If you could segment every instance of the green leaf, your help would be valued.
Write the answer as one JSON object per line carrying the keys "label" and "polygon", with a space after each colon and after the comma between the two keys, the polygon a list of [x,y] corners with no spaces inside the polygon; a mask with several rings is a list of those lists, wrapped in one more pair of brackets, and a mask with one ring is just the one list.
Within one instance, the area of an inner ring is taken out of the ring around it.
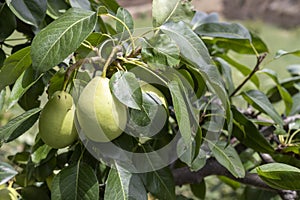
{"label": "green leaf", "polygon": [[38,27],[44,19],[46,15],[47,4],[47,0],[17,0],[19,1],[13,0],[6,0],[7,4],[12,11],[19,19],[28,24]]}
{"label": "green leaf", "polygon": [[47,14],[54,19],[57,19],[59,17],[71,7],[64,1],[58,0],[47,0]]}
{"label": "green leaf", "polygon": [[174,81],[170,81],[172,82],[168,83],[168,87],[171,93],[176,118],[178,122],[180,133],[182,135],[183,139],[185,145],[190,146],[192,137],[191,135],[192,133],[190,117],[189,115],[190,115],[187,105],[186,98],[185,100],[183,92],[178,82]]}
{"label": "green leaf", "polygon": [[219,65],[221,68],[221,70],[220,70],[222,74],[223,78],[225,81],[226,87],[228,91],[229,95],[230,94],[234,91],[234,85],[232,77],[232,73],[231,69],[229,65],[226,61],[221,58],[216,57],[215,60]]}
{"label": "green leaf", "polygon": [[252,40],[251,44],[248,39],[241,39],[221,38],[203,38],[203,39],[205,43],[213,44],[217,45],[218,49],[223,49],[226,53],[230,50],[234,51],[240,54],[256,54],[256,53],[253,48],[259,53],[269,52],[267,45],[265,44],[263,40],[256,35],[250,32]]}
{"label": "green leaf", "polygon": [[[17,26],[16,19],[14,15],[11,11],[6,4],[0,4],[1,9],[0,10],[0,31],[1,29],[0,36],[0,42],[4,41],[5,39],[11,35]],[[2,66],[1,62],[0,61],[0,66]]]}
{"label": "green leaf", "polygon": [[23,95],[19,100],[18,103],[25,111],[35,108],[40,106],[41,101],[40,97],[43,94],[45,87],[44,83],[43,78],[39,78],[39,80],[30,87]]}
{"label": "green leaf", "polygon": [[269,163],[271,164],[267,164],[257,167],[256,170],[261,179],[267,184],[271,187],[277,189],[296,190],[300,190],[300,169],[286,164],[280,163]]}
{"label": "green leaf", "polygon": [[[296,88],[296,83],[297,85],[300,81],[300,76],[296,76],[294,77],[290,77],[280,81],[280,85],[284,88],[289,92],[292,97],[300,91]],[[272,103],[277,102],[281,100],[281,97],[279,92],[277,86],[275,86],[267,91],[267,95]]]}
{"label": "green leaf", "polygon": [[243,178],[245,175],[245,170],[239,156],[233,147],[229,145],[229,146],[226,147],[225,143],[220,143],[214,144],[210,142],[209,144],[213,154],[218,162],[231,172],[234,177],[239,178]]}
{"label": "green leaf", "polygon": [[73,8],[81,8],[87,10],[91,10],[91,5],[89,1],[87,0],[69,0],[70,4]]}
{"label": "green leaf", "polygon": [[251,43],[251,36],[249,32],[246,28],[239,24],[235,23],[216,22],[213,22],[209,23],[204,23],[200,25],[194,30],[198,35],[202,36],[215,37],[221,38],[240,39],[246,39],[250,41]]}
{"label": "green leaf", "polygon": [[49,82],[49,86],[47,90],[48,97],[51,97],[55,92],[63,89],[63,87],[65,76],[65,71],[67,71],[63,68],[60,68],[51,78]]}
{"label": "green leaf", "polygon": [[30,51],[30,47],[27,47],[23,49],[18,51],[10,56],[5,60],[2,68],[0,68],[0,90],[4,89],[7,86],[15,82],[18,78],[31,64]]}
{"label": "green leaf", "polygon": [[52,183],[51,188],[51,199],[60,200],[92,200],[99,199],[99,184],[95,173],[89,165],[79,162],[75,165],[67,167],[60,171],[60,173],[55,176]]}
{"label": "green leaf", "polygon": [[227,121],[228,127],[229,132],[231,132],[232,126],[232,115],[230,109],[229,101],[228,96],[223,84],[220,74],[215,66],[211,65],[211,61],[209,53],[205,45],[199,37],[187,26],[182,22],[176,23],[168,23],[161,26],[161,30],[168,35],[171,39],[175,41],[180,50],[182,57],[195,68],[197,69],[203,78],[207,83],[214,91],[221,101],[226,110]]}
{"label": "green leaf", "polygon": [[131,108],[138,109],[139,111],[142,107],[143,100],[142,96],[142,92],[138,81],[134,74],[130,72],[126,72],[121,71],[117,72],[111,77],[110,82],[110,88],[115,97],[121,102]]}
{"label": "green leaf", "polygon": [[0,70],[1,68],[2,67],[4,62],[6,58],[6,55],[2,48],[0,48]]}
{"label": "green leaf", "polygon": [[148,40],[145,40],[145,47],[142,48],[142,50],[141,54],[143,58],[147,63],[153,70],[159,69],[163,69],[170,66],[173,67],[178,66],[180,61],[179,56],[180,56],[180,52],[175,42],[168,37],[168,36],[164,34],[160,34],[156,36],[155,36]]}
{"label": "green leaf", "polygon": [[204,180],[202,180],[201,183],[197,184],[190,184],[191,191],[192,191],[194,195],[200,199],[205,199],[206,191],[206,184]]}
{"label": "green leaf", "polygon": [[156,27],[157,27],[161,25],[167,21],[180,4],[180,0],[174,0],[170,1],[166,0],[153,0],[152,4],[152,8],[153,26]]}
{"label": "green leaf", "polygon": [[0,162],[0,185],[4,184],[14,177],[14,176],[19,173],[10,165],[4,162]]}
{"label": "green leaf", "polygon": [[22,199],[27,200],[32,200],[30,199],[39,200],[50,200],[48,193],[48,191],[44,188],[31,185],[32,186],[27,186],[23,188],[22,187],[21,193]]}
{"label": "green leaf", "polygon": [[148,191],[153,195],[159,199],[166,199],[171,200],[175,199],[175,185],[174,181],[173,176],[169,168],[164,168],[162,169],[142,174],[139,174],[147,190]]}
{"label": "green leaf", "polygon": [[117,165],[116,164],[116,169],[112,168],[109,173],[106,186],[104,197],[104,199],[111,200],[121,199],[124,200],[131,200],[135,199],[142,200],[147,200],[147,193],[144,186],[142,181],[138,175],[137,174],[133,174],[129,172],[123,168]]}
{"label": "green leaf", "polygon": [[293,105],[293,101],[292,97],[286,89],[280,85],[280,84],[277,73],[274,71],[270,69],[264,69],[260,71],[263,73],[264,73],[270,77],[274,81],[276,85],[278,90],[281,97],[284,102],[286,110],[285,109],[285,114],[288,116],[291,110]]}
{"label": "green leaf", "polygon": [[282,119],[275,109],[273,105],[270,102],[265,94],[258,90],[251,90],[246,92],[245,92],[242,94],[244,99],[251,105],[258,110],[266,114],[271,117],[274,121],[276,123],[281,126],[283,126],[283,122]]}
{"label": "green leaf", "polygon": [[117,13],[118,8],[120,7],[116,0],[108,0],[110,1],[104,0],[99,0],[100,4],[101,6],[101,4],[106,8],[114,13]]}
{"label": "green leaf", "polygon": [[30,110],[16,117],[11,120],[5,125],[1,127],[0,128],[0,144],[2,144],[4,142],[8,142],[12,136],[19,136],[28,130],[34,123],[37,119],[38,116],[41,109],[40,108],[36,108],[31,110]]}
{"label": "green leaf", "polygon": [[277,59],[283,56],[289,55],[293,55],[299,57],[300,57],[300,50],[290,51],[278,50],[275,55],[275,59]]}
{"label": "green leaf", "polygon": [[42,160],[46,158],[49,153],[52,149],[51,147],[45,144],[44,144],[40,146],[31,154],[31,159],[33,163],[37,164],[41,162]]}
{"label": "green leaf", "polygon": [[273,147],[271,145],[265,138],[262,134],[260,134],[258,130],[254,124],[235,108],[233,106],[232,108],[233,118],[234,120],[233,133],[232,133],[240,142],[256,151],[264,153],[273,153],[274,151]]}
{"label": "green leaf", "polygon": [[32,48],[31,55],[33,64],[33,68],[39,72],[44,72],[50,69],[56,65],[68,56],[77,49],[80,45],[88,36],[94,29],[96,23],[97,17],[95,12],[88,11],[75,8],[71,8],[63,15],[50,24],[45,28],[37,34],[32,43]]}
{"label": "green leaf", "polygon": [[[122,21],[127,27],[131,33],[133,32],[134,28],[134,24],[133,19],[131,15],[126,9],[119,7],[117,11],[116,17]],[[116,29],[117,33],[121,34],[121,40],[124,40],[128,38],[129,36],[128,30],[126,28],[123,24],[118,21],[116,21]]]}
{"label": "green leaf", "polygon": [[16,81],[12,89],[10,96],[8,100],[8,106],[7,110],[9,109],[17,103],[20,98],[24,95],[26,91],[38,81],[41,76],[34,80],[33,78],[34,76],[34,72],[32,68],[30,67],[26,69],[22,74]]}
{"label": "green leaf", "polygon": [[300,65],[298,64],[295,64],[287,66],[287,69],[289,73],[293,76],[300,76]]}
{"label": "green leaf", "polygon": [[252,199],[259,200],[274,199],[274,200],[279,198],[276,198],[277,192],[264,190],[262,189],[254,188],[256,187],[247,186],[245,189],[241,199],[246,200],[254,200]]}

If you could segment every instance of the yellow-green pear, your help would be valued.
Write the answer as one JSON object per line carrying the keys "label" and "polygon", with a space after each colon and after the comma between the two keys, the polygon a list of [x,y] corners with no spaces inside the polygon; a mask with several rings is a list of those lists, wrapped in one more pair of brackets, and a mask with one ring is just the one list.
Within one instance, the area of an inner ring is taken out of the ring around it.
{"label": "yellow-green pear", "polygon": [[78,135],[74,123],[75,107],[72,96],[68,93],[63,91],[57,91],[52,95],[50,99],[46,104],[41,112],[39,120],[39,133],[41,138],[45,143],[51,147],[56,148],[63,148],[68,146],[76,140]]}
{"label": "yellow-green pear", "polygon": [[18,200],[18,197],[19,195],[14,188],[8,187],[0,189],[0,199],[3,200]]}
{"label": "yellow-green pear", "polygon": [[126,106],[118,101],[113,95],[110,90],[109,85],[109,79],[107,78],[97,76],[91,80],[81,93],[78,102],[76,112],[79,124],[84,134],[90,139],[97,142],[108,142],[116,138],[121,135],[126,126],[127,120],[127,110]]}

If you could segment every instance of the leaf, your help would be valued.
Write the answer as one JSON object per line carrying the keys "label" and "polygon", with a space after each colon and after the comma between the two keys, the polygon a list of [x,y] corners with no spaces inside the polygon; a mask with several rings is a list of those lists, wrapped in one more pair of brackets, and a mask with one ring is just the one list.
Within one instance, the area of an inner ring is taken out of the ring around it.
{"label": "leaf", "polygon": [[182,93],[183,92],[179,84],[175,81],[170,81],[172,82],[168,83],[168,87],[171,93],[176,119],[177,119],[180,133],[182,135],[185,146],[190,146],[192,139],[191,133],[192,135],[191,123],[189,115],[190,115],[189,111],[187,107],[187,103]]}
{"label": "leaf", "polygon": [[214,91],[221,101],[226,110],[228,130],[231,132],[232,124],[232,115],[230,109],[228,96],[226,91],[221,80],[220,74],[215,66],[211,65],[211,61],[209,53],[206,47],[200,38],[187,26],[182,22],[174,23],[170,22],[161,26],[161,30],[168,35],[171,39],[175,41],[180,50],[182,57],[195,68],[197,69],[203,78],[207,83]]}
{"label": "leaf", "polygon": [[14,176],[19,173],[10,165],[4,162],[0,162],[0,185],[4,184],[14,177]]}
{"label": "leaf", "polygon": [[70,166],[63,169],[54,178],[51,187],[51,199],[60,200],[90,200],[99,199],[99,184],[96,177],[95,173],[92,168],[88,165],[83,163],[78,162],[76,165]]}
{"label": "leaf", "polygon": [[262,180],[271,187],[277,189],[296,190],[300,190],[300,169],[286,164],[280,163],[270,163],[257,167],[256,169],[257,173]]}
{"label": "leaf", "polygon": [[31,154],[31,159],[33,163],[37,164],[41,162],[42,160],[46,158],[49,153],[52,149],[51,147],[45,144],[44,144],[40,146]]}
{"label": "leaf", "polygon": [[31,64],[30,51],[30,47],[27,47],[23,49],[18,51],[10,56],[5,60],[2,68],[0,68],[0,90],[4,89],[7,86],[15,82],[18,78]]}
{"label": "leaf", "polygon": [[81,8],[87,10],[91,10],[91,5],[89,1],[87,0],[71,0],[69,1],[71,6],[74,8]]}
{"label": "leaf", "polygon": [[224,80],[225,80],[226,86],[227,89],[229,94],[231,94],[234,90],[234,85],[232,77],[232,73],[231,69],[229,65],[226,61],[221,58],[216,57],[215,60],[219,65],[221,68],[222,75]]}
{"label": "leaf", "polygon": [[210,14],[200,11],[196,11],[196,12],[193,17],[191,21],[191,25],[194,27],[192,29],[194,30],[195,28],[204,23],[218,22],[219,21],[219,17],[218,14],[213,12],[214,13],[208,13]]}
{"label": "leaf", "polygon": [[234,120],[233,133],[232,133],[240,142],[256,151],[264,153],[273,153],[274,151],[273,147],[271,145],[265,138],[262,134],[260,134],[258,130],[254,124],[235,108],[233,106],[232,108],[233,118]]}
{"label": "leaf", "polygon": [[116,164],[116,169],[112,168],[109,173],[107,180],[106,188],[105,190],[104,199],[111,200],[119,199],[126,200],[131,200],[135,199],[142,200],[147,200],[147,193],[144,186],[142,181],[138,175],[137,174],[133,174],[129,172],[123,168],[117,165]]}
{"label": "leaf", "polygon": [[278,76],[276,72],[270,69],[264,69],[260,71],[264,73],[267,75],[273,79],[273,80],[276,84],[278,90],[281,97],[284,102],[285,106],[285,114],[288,116],[291,110],[293,105],[293,101],[292,97],[289,93],[285,88],[281,86],[279,81]]}
{"label": "leaf", "polygon": [[193,194],[200,199],[205,199],[206,191],[206,184],[204,180],[204,179],[200,182],[202,183],[196,184],[190,184],[190,187]]}
{"label": "leaf", "polygon": [[289,55],[293,55],[299,57],[300,57],[300,50],[290,51],[278,50],[276,53],[274,58],[277,59],[284,56]]}
{"label": "leaf", "polygon": [[109,84],[110,84],[110,88],[115,97],[122,103],[128,106],[128,107],[136,109],[141,110],[143,101],[142,96],[142,92],[138,81],[133,73],[129,72],[118,71],[111,78]]}
{"label": "leaf", "polygon": [[19,19],[28,24],[38,27],[44,19],[46,15],[47,4],[47,0],[17,0],[19,1],[13,0],[6,0],[7,4],[12,11]]}
{"label": "leaf", "polygon": [[116,0],[108,0],[110,1],[104,0],[99,0],[100,4],[101,4],[106,8],[114,13],[117,13],[118,8],[120,7]]}
{"label": "leaf", "polygon": [[238,53],[243,54],[256,54],[256,53],[253,48],[259,53],[269,52],[269,50],[267,46],[264,42],[263,40],[253,33],[249,33],[251,34],[252,42],[251,44],[248,39],[241,39],[221,38],[208,38],[202,39],[206,42],[215,43],[218,47],[224,49],[226,53],[228,50],[232,50]]}
{"label": "leaf", "polygon": [[16,81],[12,89],[10,96],[8,100],[8,106],[7,110],[8,110],[17,103],[20,98],[24,95],[26,91],[38,81],[41,76],[34,80],[33,78],[34,76],[34,71],[30,67],[26,69],[22,74]]}
{"label": "leaf", "polygon": [[265,94],[258,90],[249,90],[251,91],[243,92],[243,94],[242,94],[244,99],[251,105],[258,110],[266,114],[271,117],[274,121],[276,123],[281,126],[283,126],[283,122],[282,119],[273,106],[270,102]]}
{"label": "leaf", "polygon": [[37,34],[32,43],[32,50],[31,55],[34,69],[39,72],[44,72],[50,69],[56,65],[68,56],[77,49],[84,40],[93,30],[95,26],[97,18],[96,13],[94,12],[83,10],[76,8],[70,8],[67,12],[50,24],[45,28]]}
{"label": "leaf", "polygon": [[241,25],[236,23],[216,22],[213,22],[209,23],[204,23],[200,25],[194,30],[197,34],[201,36],[216,37],[222,38],[239,39],[246,39],[250,41],[251,43],[251,36],[249,32],[246,28]]}
{"label": "leaf", "polygon": [[[300,76],[296,76],[294,77],[290,77],[280,81],[280,85],[284,88],[293,96],[299,92],[299,91],[296,87],[296,83],[297,85],[300,81]],[[267,95],[272,103],[277,102],[281,100],[281,97],[279,92],[277,86],[275,86],[267,91]]]}
{"label": "leaf", "polygon": [[180,52],[175,42],[168,37],[168,36],[164,34],[160,34],[156,36],[155,36],[148,40],[146,41],[145,39],[145,47],[142,48],[142,50],[141,54],[143,58],[147,63],[153,70],[159,69],[163,69],[166,67],[173,67],[178,66],[180,61],[179,56],[180,56]]}
{"label": "leaf", "polygon": [[32,200],[30,199],[39,200],[50,200],[48,193],[48,191],[44,188],[31,185],[32,186],[27,186],[22,188],[21,193],[22,199],[27,200]]}
{"label": "leaf", "polygon": [[[2,67],[4,62],[6,58],[6,55],[2,48],[0,48],[0,70],[1,68]],[[1,26],[0,28],[1,30]]]}
{"label": "leaf", "polygon": [[[116,17],[122,21],[127,27],[131,33],[133,32],[134,28],[134,24],[133,19],[130,13],[126,9],[119,7],[117,11]],[[120,38],[123,40],[127,39],[129,36],[128,30],[126,28],[123,24],[118,21],[116,21],[116,29],[117,33],[123,34],[122,35]]]}
{"label": "leaf", "polygon": [[[31,110],[30,110],[16,117],[11,120],[5,125],[1,127],[0,128],[0,144],[2,144],[4,142],[8,142],[10,138],[10,137],[14,135],[19,136],[28,130],[33,124],[33,120],[31,120],[36,118],[35,122],[36,121],[38,116],[41,109],[40,108],[36,108]],[[27,123],[28,121],[28,125]]]}
{"label": "leaf", "polygon": [[180,4],[180,0],[174,0],[170,1],[166,0],[153,0],[152,4],[152,8],[153,26],[156,27],[157,27],[161,25],[167,21],[179,5]]}
{"label": "leaf", "polygon": [[57,19],[59,17],[71,7],[64,1],[58,0],[47,0],[47,14],[54,19]]}
{"label": "leaf", "polygon": [[[0,13],[0,31],[1,29],[0,36],[0,42],[4,41],[4,40],[12,34],[15,29],[16,29],[17,25],[16,19],[14,15],[11,11],[6,4],[0,4],[1,8]],[[2,64],[0,61],[0,66],[2,66]],[[3,51],[2,48],[1,50]]]}
{"label": "leaf", "polygon": [[300,76],[300,65],[298,64],[295,64],[287,66],[287,69],[289,73],[293,76]]}
{"label": "leaf", "polygon": [[164,168],[162,169],[142,174],[139,174],[147,190],[148,191],[153,195],[159,199],[166,199],[171,200],[175,199],[175,185],[173,177],[171,172],[169,168]]}
{"label": "leaf", "polygon": [[229,145],[226,148],[225,143],[220,143],[214,144],[210,142],[211,149],[213,154],[218,162],[231,172],[234,177],[239,178],[243,178],[245,175],[245,170],[239,156],[233,147]]}

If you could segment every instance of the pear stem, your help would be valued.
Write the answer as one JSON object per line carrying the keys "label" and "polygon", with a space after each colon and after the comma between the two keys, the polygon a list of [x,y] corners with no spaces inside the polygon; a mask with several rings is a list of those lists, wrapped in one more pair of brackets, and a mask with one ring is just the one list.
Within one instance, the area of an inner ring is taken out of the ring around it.
{"label": "pear stem", "polygon": [[119,46],[115,46],[112,50],[108,58],[105,63],[104,67],[103,68],[102,75],[100,75],[104,78],[106,77],[106,73],[109,66],[113,59],[115,55],[120,49],[120,48]]}

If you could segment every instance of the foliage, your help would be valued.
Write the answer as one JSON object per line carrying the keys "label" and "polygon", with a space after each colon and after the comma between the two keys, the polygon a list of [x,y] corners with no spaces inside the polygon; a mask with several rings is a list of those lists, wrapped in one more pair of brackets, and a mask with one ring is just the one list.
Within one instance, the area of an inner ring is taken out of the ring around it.
{"label": "foliage", "polygon": [[[40,111],[54,92],[63,90],[71,94],[76,104],[82,91],[94,76],[100,76],[110,78],[109,87],[115,101],[126,106],[128,122],[121,136],[109,142],[96,142],[89,139],[75,117],[74,121],[79,137],[75,142],[66,148],[56,149],[46,145],[37,133],[33,144],[23,144],[23,150],[8,156],[7,162],[0,162],[0,182],[4,187],[17,188],[17,192],[25,199],[145,199],[154,197],[160,199],[187,199],[175,193],[175,185],[189,184],[194,195],[200,198],[205,198],[205,177],[211,175],[222,175],[221,182],[242,189],[244,199],[251,199],[257,193],[261,199],[273,197],[279,193],[283,199],[285,190],[299,190],[300,182],[298,178],[300,165],[299,136],[299,84],[300,78],[299,65],[289,66],[288,71],[292,76],[281,81],[275,72],[269,69],[262,69],[268,48],[263,40],[240,24],[220,22],[216,14],[208,14],[193,10],[189,1],[177,0],[172,1],[160,0],[153,0],[153,26],[140,35],[135,33],[133,18],[127,10],[120,7],[115,0],[87,0],[81,1],[47,0],[23,0],[18,3],[7,0],[0,3],[0,108],[14,109],[17,104],[23,109],[22,113],[0,127],[0,144],[9,143],[24,134],[39,121]],[[256,59],[256,65],[252,67],[239,62],[230,53],[254,55]],[[27,41],[13,46],[7,44],[8,38],[15,30],[23,34]],[[168,106],[157,93],[145,92],[141,89],[141,83],[148,83],[157,88],[165,96]],[[280,49],[271,61],[287,56],[299,56],[300,50],[289,52]],[[265,79],[271,79],[273,84],[268,91],[261,91]],[[234,80],[233,68],[245,76],[243,80]],[[280,102],[286,107],[281,114],[277,107]],[[244,87],[247,82],[253,82],[253,88]],[[97,103],[101,107],[101,99]]]}

